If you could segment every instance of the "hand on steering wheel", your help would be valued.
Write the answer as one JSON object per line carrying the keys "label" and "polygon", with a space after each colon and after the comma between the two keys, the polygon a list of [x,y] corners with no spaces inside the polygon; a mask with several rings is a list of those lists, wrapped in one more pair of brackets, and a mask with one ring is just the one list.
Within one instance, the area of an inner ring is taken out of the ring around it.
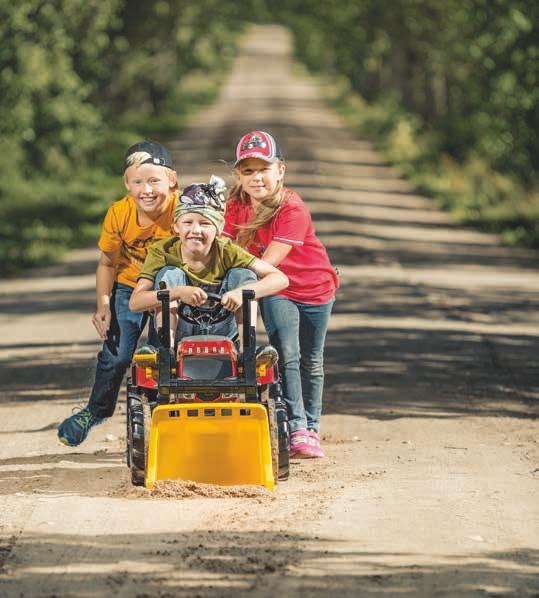
{"label": "hand on steering wheel", "polygon": [[178,311],[179,317],[189,323],[201,326],[206,325],[212,325],[224,321],[230,315],[230,311],[221,304],[221,295],[211,292],[204,292],[208,299],[201,305],[192,305],[182,302]]}
{"label": "hand on steering wheel", "polygon": [[225,293],[221,299],[221,303],[230,311],[234,312],[242,306],[243,302],[242,289],[234,289]]}
{"label": "hand on steering wheel", "polygon": [[181,289],[181,298],[180,300],[182,304],[186,304],[190,306],[196,307],[203,306],[208,300],[208,294],[203,288],[194,286],[187,286]]}

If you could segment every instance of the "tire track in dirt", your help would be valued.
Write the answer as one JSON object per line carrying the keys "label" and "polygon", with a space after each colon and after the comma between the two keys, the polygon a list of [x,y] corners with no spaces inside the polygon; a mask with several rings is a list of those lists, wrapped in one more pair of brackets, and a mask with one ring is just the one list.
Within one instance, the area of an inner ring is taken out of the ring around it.
{"label": "tire track in dirt", "polygon": [[0,590],[7,596],[230,596],[249,592],[256,596],[399,595],[532,595],[536,588],[539,514],[535,500],[538,462],[536,417],[539,314],[538,254],[500,246],[496,238],[457,226],[386,165],[371,144],[353,137],[338,117],[325,108],[313,83],[294,74],[289,33],[276,26],[252,29],[216,104],[199,115],[182,137],[172,144],[183,184],[207,178],[212,171],[229,179],[235,140],[249,128],[269,128],[281,142],[287,159],[287,182],[307,199],[319,234],[341,272],[341,286],[327,342],[323,439],[328,457],[321,462],[294,462],[290,481],[280,484],[273,499],[150,499],[131,495],[123,461],[125,405],[78,449],[72,451],[56,443],[54,428],[90,385],[97,344],[89,319],[93,306],[95,250],[74,252],[63,264],[11,281],[0,281],[0,375],[5,384],[0,404],[0,527]]}

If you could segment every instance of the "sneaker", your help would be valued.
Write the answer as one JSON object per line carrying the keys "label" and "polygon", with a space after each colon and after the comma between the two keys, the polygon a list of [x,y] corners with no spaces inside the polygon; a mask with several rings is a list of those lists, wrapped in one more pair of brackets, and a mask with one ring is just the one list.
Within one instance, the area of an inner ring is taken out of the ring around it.
{"label": "sneaker", "polygon": [[309,435],[306,429],[300,429],[290,433],[290,457],[301,458],[311,458],[315,456],[313,453],[312,447],[309,441]]}
{"label": "sneaker", "polygon": [[104,419],[94,417],[86,407],[64,420],[60,425],[58,429],[58,437],[61,443],[73,447],[80,445],[86,438],[91,428],[95,425],[102,423]]}
{"label": "sneaker", "polygon": [[318,434],[315,430],[310,429],[307,431],[308,437],[308,441],[312,451],[313,457],[322,458],[324,457],[324,453],[320,445],[320,438]]}

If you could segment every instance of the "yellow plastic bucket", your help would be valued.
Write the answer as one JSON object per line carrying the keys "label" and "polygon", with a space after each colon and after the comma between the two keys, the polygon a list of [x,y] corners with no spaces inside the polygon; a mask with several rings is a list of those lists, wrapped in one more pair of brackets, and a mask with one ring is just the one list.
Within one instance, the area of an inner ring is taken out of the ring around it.
{"label": "yellow plastic bucket", "polygon": [[157,480],[168,480],[181,479],[223,485],[254,484],[273,489],[275,484],[272,468],[271,447],[267,411],[263,405],[254,403],[195,403],[191,404],[170,404],[156,407],[153,412],[149,442],[145,486],[151,489]]}

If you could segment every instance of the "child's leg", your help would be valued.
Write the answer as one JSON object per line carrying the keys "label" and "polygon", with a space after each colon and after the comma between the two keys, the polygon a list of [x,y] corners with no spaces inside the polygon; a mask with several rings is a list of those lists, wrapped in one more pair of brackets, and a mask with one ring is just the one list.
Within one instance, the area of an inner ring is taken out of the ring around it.
{"label": "child's leg", "polygon": [[[232,268],[226,274],[219,290],[223,294],[229,291],[257,281],[256,274],[251,270],[244,268]],[[243,350],[243,309],[241,306],[234,314],[234,318],[227,319],[222,323],[216,326],[214,333],[233,338],[237,334],[239,335],[240,349]],[[257,310],[257,301],[251,302],[251,325],[256,326]]]}
{"label": "child's leg", "polygon": [[114,287],[111,297],[111,324],[101,351],[98,355],[94,384],[87,406],[68,417],[58,426],[58,437],[62,443],[72,447],[80,445],[86,438],[91,428],[113,414],[116,406],[119,390],[125,373],[131,362],[136,345],[148,318],[147,314],[130,312],[128,303],[133,289],[125,285],[119,284]]}
{"label": "child's leg", "polygon": [[331,311],[334,301],[332,300],[326,304],[314,305],[298,304],[300,316],[299,338],[301,358],[300,363],[300,370],[303,399],[307,422],[307,427],[319,433],[324,379],[324,344]]}
{"label": "child's leg", "polygon": [[98,356],[94,385],[89,400],[88,407],[93,416],[97,418],[105,418],[113,415],[122,381],[125,373],[131,362],[136,346],[147,320],[147,314],[132,312],[129,308],[129,299],[134,289],[125,285],[118,284],[113,291],[111,298],[112,317],[108,335]]}
{"label": "child's leg", "polygon": [[298,307],[296,303],[282,297],[271,296],[262,298],[261,303],[262,315],[266,330],[271,344],[277,349],[279,356],[278,366],[282,378],[283,394],[288,409],[290,431],[307,430],[307,420],[304,408],[299,363],[300,363],[299,328],[300,318]]}
{"label": "child's leg", "polygon": [[[189,286],[190,282],[185,272],[179,268],[171,266],[166,266],[157,273],[154,288],[160,290],[160,283],[163,281],[167,289],[181,286]],[[176,331],[178,324],[178,313],[179,305],[177,301],[170,303],[170,332],[171,346],[174,346]],[[162,324],[162,320],[161,307],[159,306],[156,310],[155,324],[158,331]]]}

